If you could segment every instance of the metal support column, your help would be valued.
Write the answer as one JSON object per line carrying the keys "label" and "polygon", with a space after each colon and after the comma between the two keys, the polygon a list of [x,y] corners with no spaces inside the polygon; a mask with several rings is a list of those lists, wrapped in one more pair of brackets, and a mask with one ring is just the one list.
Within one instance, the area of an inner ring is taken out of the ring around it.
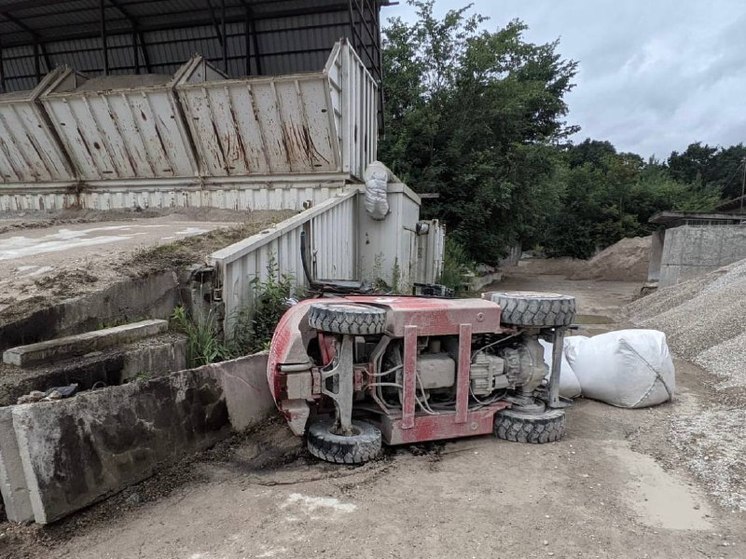
{"label": "metal support column", "polygon": [[228,74],[227,44],[226,25],[226,5],[225,0],[221,0],[221,26],[222,48],[222,57],[223,71]]}
{"label": "metal support column", "polygon": [[250,11],[247,6],[245,10],[244,29],[244,40],[245,62],[245,67],[244,72],[247,76],[251,75],[251,39],[250,26],[251,22]]}
{"label": "metal support column", "polygon": [[131,39],[133,48],[133,63],[135,70],[135,74],[140,74],[139,49],[138,40],[138,35],[136,31],[133,31]]}
{"label": "metal support column", "polygon": [[2,37],[0,35],[0,94],[6,92],[5,85],[5,75],[4,68],[3,55],[2,40],[1,42]]}
{"label": "metal support column", "polygon": [[35,76],[38,83],[41,79],[40,60],[40,52],[39,45],[38,41],[35,41],[33,46],[34,62]]}
{"label": "metal support column", "polygon": [[263,72],[262,73],[261,51],[260,53],[258,38],[255,19],[252,19],[251,24],[252,42],[253,42],[255,61],[256,73],[260,76]]}
{"label": "metal support column", "polygon": [[109,75],[109,67],[107,43],[106,14],[105,13],[106,9],[105,4],[106,0],[100,0],[100,19],[101,39],[103,62],[103,75]]}

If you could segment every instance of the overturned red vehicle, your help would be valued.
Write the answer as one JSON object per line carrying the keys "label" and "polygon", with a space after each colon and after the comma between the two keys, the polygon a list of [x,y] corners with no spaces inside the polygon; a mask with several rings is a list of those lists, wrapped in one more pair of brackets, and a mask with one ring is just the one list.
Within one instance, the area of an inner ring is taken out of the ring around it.
{"label": "overturned red vehicle", "polygon": [[[274,399],[295,434],[306,435],[310,453],[329,462],[352,464],[367,462],[380,454],[382,443],[394,445],[493,433],[499,438],[513,441],[543,443],[559,440],[565,432],[564,402],[558,397],[560,356],[564,334],[575,316],[575,299],[564,295],[525,292],[487,293],[480,299],[450,299],[398,296],[352,296],[305,300],[290,308],[279,322],[272,341],[268,365],[268,380]],[[552,342],[555,356],[548,386],[545,379],[547,371],[539,338]]]}

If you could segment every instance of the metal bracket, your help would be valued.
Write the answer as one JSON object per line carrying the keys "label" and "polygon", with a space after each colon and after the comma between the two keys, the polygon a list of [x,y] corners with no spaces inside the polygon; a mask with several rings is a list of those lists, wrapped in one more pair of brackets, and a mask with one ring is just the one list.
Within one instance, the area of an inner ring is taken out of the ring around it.
{"label": "metal bracket", "polygon": [[552,365],[548,389],[547,407],[554,409],[561,409],[569,407],[571,404],[559,397],[561,365],[566,327],[557,327],[554,331],[552,335],[553,348],[552,353]]}
{"label": "metal bracket", "polygon": [[[341,346],[337,353],[337,358],[334,367],[327,371],[321,371],[321,393],[327,396],[333,400],[337,413],[337,423],[341,434],[352,435],[352,412],[354,392],[354,363],[353,346],[354,336],[343,335]],[[327,389],[326,380],[333,377],[336,392]]]}

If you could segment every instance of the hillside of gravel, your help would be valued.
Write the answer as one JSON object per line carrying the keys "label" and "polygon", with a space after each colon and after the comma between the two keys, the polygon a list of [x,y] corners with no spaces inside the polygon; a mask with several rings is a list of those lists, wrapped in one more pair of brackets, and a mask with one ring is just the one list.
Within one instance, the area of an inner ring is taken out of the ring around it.
{"label": "hillside of gravel", "polygon": [[[696,363],[703,352],[741,336],[746,330],[746,259],[721,268],[702,277],[660,290],[629,305],[627,311],[629,319],[640,326],[662,330],[667,333],[669,344],[678,355]],[[741,356],[746,360],[746,345],[740,346],[734,341],[735,345],[728,346],[735,357]],[[733,361],[733,371],[723,371],[722,365],[718,374],[731,375],[739,365],[738,361]]]}
{"label": "hillside of gravel", "polygon": [[705,409],[693,413],[673,414],[669,419],[669,431],[672,444],[681,452],[686,464],[724,507],[746,511],[746,438],[743,433],[746,415],[746,319],[746,259],[724,267],[699,278],[657,291],[628,305],[626,312],[630,320],[639,326],[664,331],[675,354],[699,365],[712,402]]}

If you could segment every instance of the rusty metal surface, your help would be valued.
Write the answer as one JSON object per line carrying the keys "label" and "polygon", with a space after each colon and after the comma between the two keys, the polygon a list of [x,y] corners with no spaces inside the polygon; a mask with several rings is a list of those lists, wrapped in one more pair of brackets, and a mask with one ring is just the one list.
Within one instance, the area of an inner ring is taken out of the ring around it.
{"label": "rusty metal surface", "polygon": [[336,44],[324,69],[317,72],[269,77],[228,79],[216,68],[198,56],[189,61],[175,76],[176,89],[199,157],[202,175],[211,176],[233,176],[345,172],[361,179],[365,166],[376,158],[377,134],[377,85],[355,52],[344,40]]}
{"label": "rusty metal surface", "polygon": [[127,179],[132,180],[197,176],[197,164],[171,83],[151,85],[137,85],[146,81],[130,75],[129,85],[118,84],[114,89],[100,89],[85,87],[86,77],[67,68],[53,79],[39,97],[49,118],[73,163],[79,178],[86,181]]}
{"label": "rusty metal surface", "polygon": [[385,415],[381,416],[380,427],[384,441],[389,445],[396,445],[436,440],[442,440],[479,435],[491,434],[493,430],[494,415],[497,411],[510,407],[509,402],[501,401],[468,413],[466,423],[455,423],[455,412],[444,412],[437,415],[419,415],[415,417],[414,427],[405,429],[402,424],[403,418]]}
{"label": "rusty metal surface", "polygon": [[325,173],[342,170],[327,96],[326,80],[322,72],[285,76],[236,79],[226,79],[200,57],[196,57],[180,76],[176,87],[199,155],[202,173],[211,176],[230,176]]}
{"label": "rusty metal surface", "polygon": [[58,77],[62,70],[58,69],[49,73],[32,91],[0,95],[0,184],[44,183],[67,182],[75,180],[75,176],[67,157],[53,131],[49,125],[44,112],[36,102],[38,97],[52,81]]}

